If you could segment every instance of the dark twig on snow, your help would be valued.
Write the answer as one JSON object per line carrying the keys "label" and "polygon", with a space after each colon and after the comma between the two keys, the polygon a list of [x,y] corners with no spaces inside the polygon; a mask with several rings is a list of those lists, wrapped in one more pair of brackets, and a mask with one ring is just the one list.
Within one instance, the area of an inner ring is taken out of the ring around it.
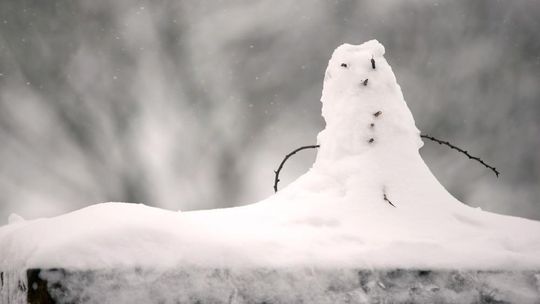
{"label": "dark twig on snow", "polygon": [[386,194],[387,193],[383,193],[383,199],[391,205],[391,206],[396,207],[388,198]]}
{"label": "dark twig on snow", "polygon": [[302,150],[307,149],[319,148],[321,146],[319,145],[311,145],[307,146],[303,146],[299,148],[296,149],[285,156],[285,157],[280,164],[277,170],[274,171],[275,175],[274,185],[273,187],[275,192],[279,191],[278,190],[278,187],[277,187],[280,180],[279,178],[279,174],[283,167],[286,161],[293,155]]}
{"label": "dark twig on snow", "polygon": [[367,78],[363,81],[363,85],[366,86],[367,86],[369,78],[368,80]]}
{"label": "dark twig on snow", "polygon": [[371,61],[372,69],[376,70],[374,69],[376,69],[376,64],[374,59],[372,55]]}
{"label": "dark twig on snow", "polygon": [[485,163],[483,160],[478,157],[473,156],[468,153],[469,152],[458,147],[453,145],[447,141],[444,141],[431,136],[426,134],[419,135],[423,138],[425,138],[438,143],[443,144],[466,155],[469,159],[471,159],[475,160],[480,163],[487,168],[491,170],[496,174],[497,179],[500,173],[496,168]]}
{"label": "dark twig on snow", "polygon": [[[496,168],[486,164],[483,160],[478,157],[473,156],[468,153],[468,151],[462,149],[446,141],[441,140],[426,134],[419,135],[422,137],[438,143],[443,144],[466,155],[470,159],[472,159],[480,163],[487,168],[493,171],[497,177],[501,174]],[[279,176],[280,171],[282,170],[285,163],[291,156],[302,150],[306,149],[310,149],[319,148],[321,145],[309,145],[298,148],[286,155],[280,164],[277,170],[274,171],[275,175],[274,185],[273,187],[275,192],[279,191],[278,190]],[[395,207],[391,201],[387,198],[386,193],[383,193],[383,199],[390,204]],[[382,112],[380,111],[374,114],[375,116],[379,116]],[[373,144],[374,140],[371,139],[368,142]],[[369,126],[374,127],[374,123]]]}

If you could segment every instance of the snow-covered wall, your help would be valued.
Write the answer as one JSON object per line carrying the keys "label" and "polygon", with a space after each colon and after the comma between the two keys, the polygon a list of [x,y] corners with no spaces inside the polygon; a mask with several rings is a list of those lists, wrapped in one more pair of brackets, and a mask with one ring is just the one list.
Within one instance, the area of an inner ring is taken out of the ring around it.
{"label": "snow-covered wall", "polygon": [[7,270],[8,269],[4,268],[0,269],[0,304],[26,304],[27,302],[28,289],[27,286],[28,278],[24,269],[12,270]]}
{"label": "snow-covered wall", "polygon": [[[60,303],[89,303],[112,304],[145,303],[224,303],[233,304],[256,303],[408,303],[518,303],[522,304],[537,303],[540,298],[540,272],[503,272],[416,270],[395,269],[391,270],[341,269],[212,269],[189,268],[162,272],[144,269],[88,271],[71,272],[62,270],[44,270],[29,283],[28,295],[29,303],[46,303],[47,299]],[[25,299],[11,297],[10,300],[1,302],[7,304],[26,303]]]}

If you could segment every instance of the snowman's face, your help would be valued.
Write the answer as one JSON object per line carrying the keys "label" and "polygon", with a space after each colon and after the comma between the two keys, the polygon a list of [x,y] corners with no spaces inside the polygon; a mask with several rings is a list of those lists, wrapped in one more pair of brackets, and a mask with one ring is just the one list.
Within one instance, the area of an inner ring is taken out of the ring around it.
{"label": "snowman's face", "polygon": [[370,60],[372,58],[368,51],[358,50],[354,48],[347,47],[347,45],[341,45],[334,53],[328,65],[325,77],[325,82],[335,77],[340,78],[345,77],[349,78],[352,77],[365,76],[365,72],[372,68]]}
{"label": "snowman's face", "polygon": [[325,93],[330,95],[334,98],[343,97],[359,93],[368,88],[379,87],[389,80],[384,76],[387,72],[388,65],[382,56],[384,53],[384,47],[376,41],[373,40],[365,44],[358,46],[347,44],[343,44],[335,50],[330,60],[326,71],[324,87]]}

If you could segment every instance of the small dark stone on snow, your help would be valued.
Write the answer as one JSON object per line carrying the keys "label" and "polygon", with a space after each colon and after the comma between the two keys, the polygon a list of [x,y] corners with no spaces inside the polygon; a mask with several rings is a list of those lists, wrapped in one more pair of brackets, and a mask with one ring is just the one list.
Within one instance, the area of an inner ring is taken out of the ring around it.
{"label": "small dark stone on snow", "polygon": [[368,142],[371,143],[375,142],[374,141],[374,138],[370,138]]}
{"label": "small dark stone on snow", "polygon": [[341,67],[347,68],[349,66],[345,63],[343,63],[342,62]]}

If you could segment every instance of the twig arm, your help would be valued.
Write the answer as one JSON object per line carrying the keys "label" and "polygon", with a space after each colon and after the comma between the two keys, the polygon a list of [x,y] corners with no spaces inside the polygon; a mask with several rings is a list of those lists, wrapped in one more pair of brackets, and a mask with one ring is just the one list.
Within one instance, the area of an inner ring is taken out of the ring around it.
{"label": "twig arm", "polygon": [[280,164],[277,170],[274,171],[275,175],[274,185],[273,187],[275,192],[279,191],[278,190],[278,184],[280,180],[279,178],[279,174],[283,167],[286,161],[292,156],[298,152],[305,149],[311,149],[318,148],[321,146],[319,145],[310,145],[306,146],[303,146],[299,148],[296,149],[285,156],[285,157]]}
{"label": "twig arm", "polygon": [[481,159],[478,157],[473,156],[468,153],[469,152],[458,147],[453,145],[447,141],[445,141],[441,140],[429,135],[425,134],[424,134],[419,135],[423,138],[425,138],[438,143],[443,144],[466,155],[469,159],[471,159],[475,160],[480,163],[487,168],[491,170],[495,173],[496,177],[498,178],[500,173],[496,168],[487,164]]}
{"label": "twig arm", "polygon": [[[425,138],[440,144],[445,145],[453,149],[466,155],[470,159],[474,160],[478,162],[495,173],[496,177],[499,177],[500,173],[496,168],[487,164],[481,159],[478,157],[470,155],[467,151],[460,148],[452,144],[447,141],[441,140],[429,135],[425,134],[420,134],[421,138]],[[274,184],[273,186],[274,192],[278,192],[279,175],[284,165],[289,158],[298,152],[307,149],[312,149],[319,148],[321,145],[309,145],[300,147],[287,154],[280,164],[277,170],[274,171],[275,175]],[[387,197],[384,193],[384,200],[390,204],[395,207],[391,201]]]}

